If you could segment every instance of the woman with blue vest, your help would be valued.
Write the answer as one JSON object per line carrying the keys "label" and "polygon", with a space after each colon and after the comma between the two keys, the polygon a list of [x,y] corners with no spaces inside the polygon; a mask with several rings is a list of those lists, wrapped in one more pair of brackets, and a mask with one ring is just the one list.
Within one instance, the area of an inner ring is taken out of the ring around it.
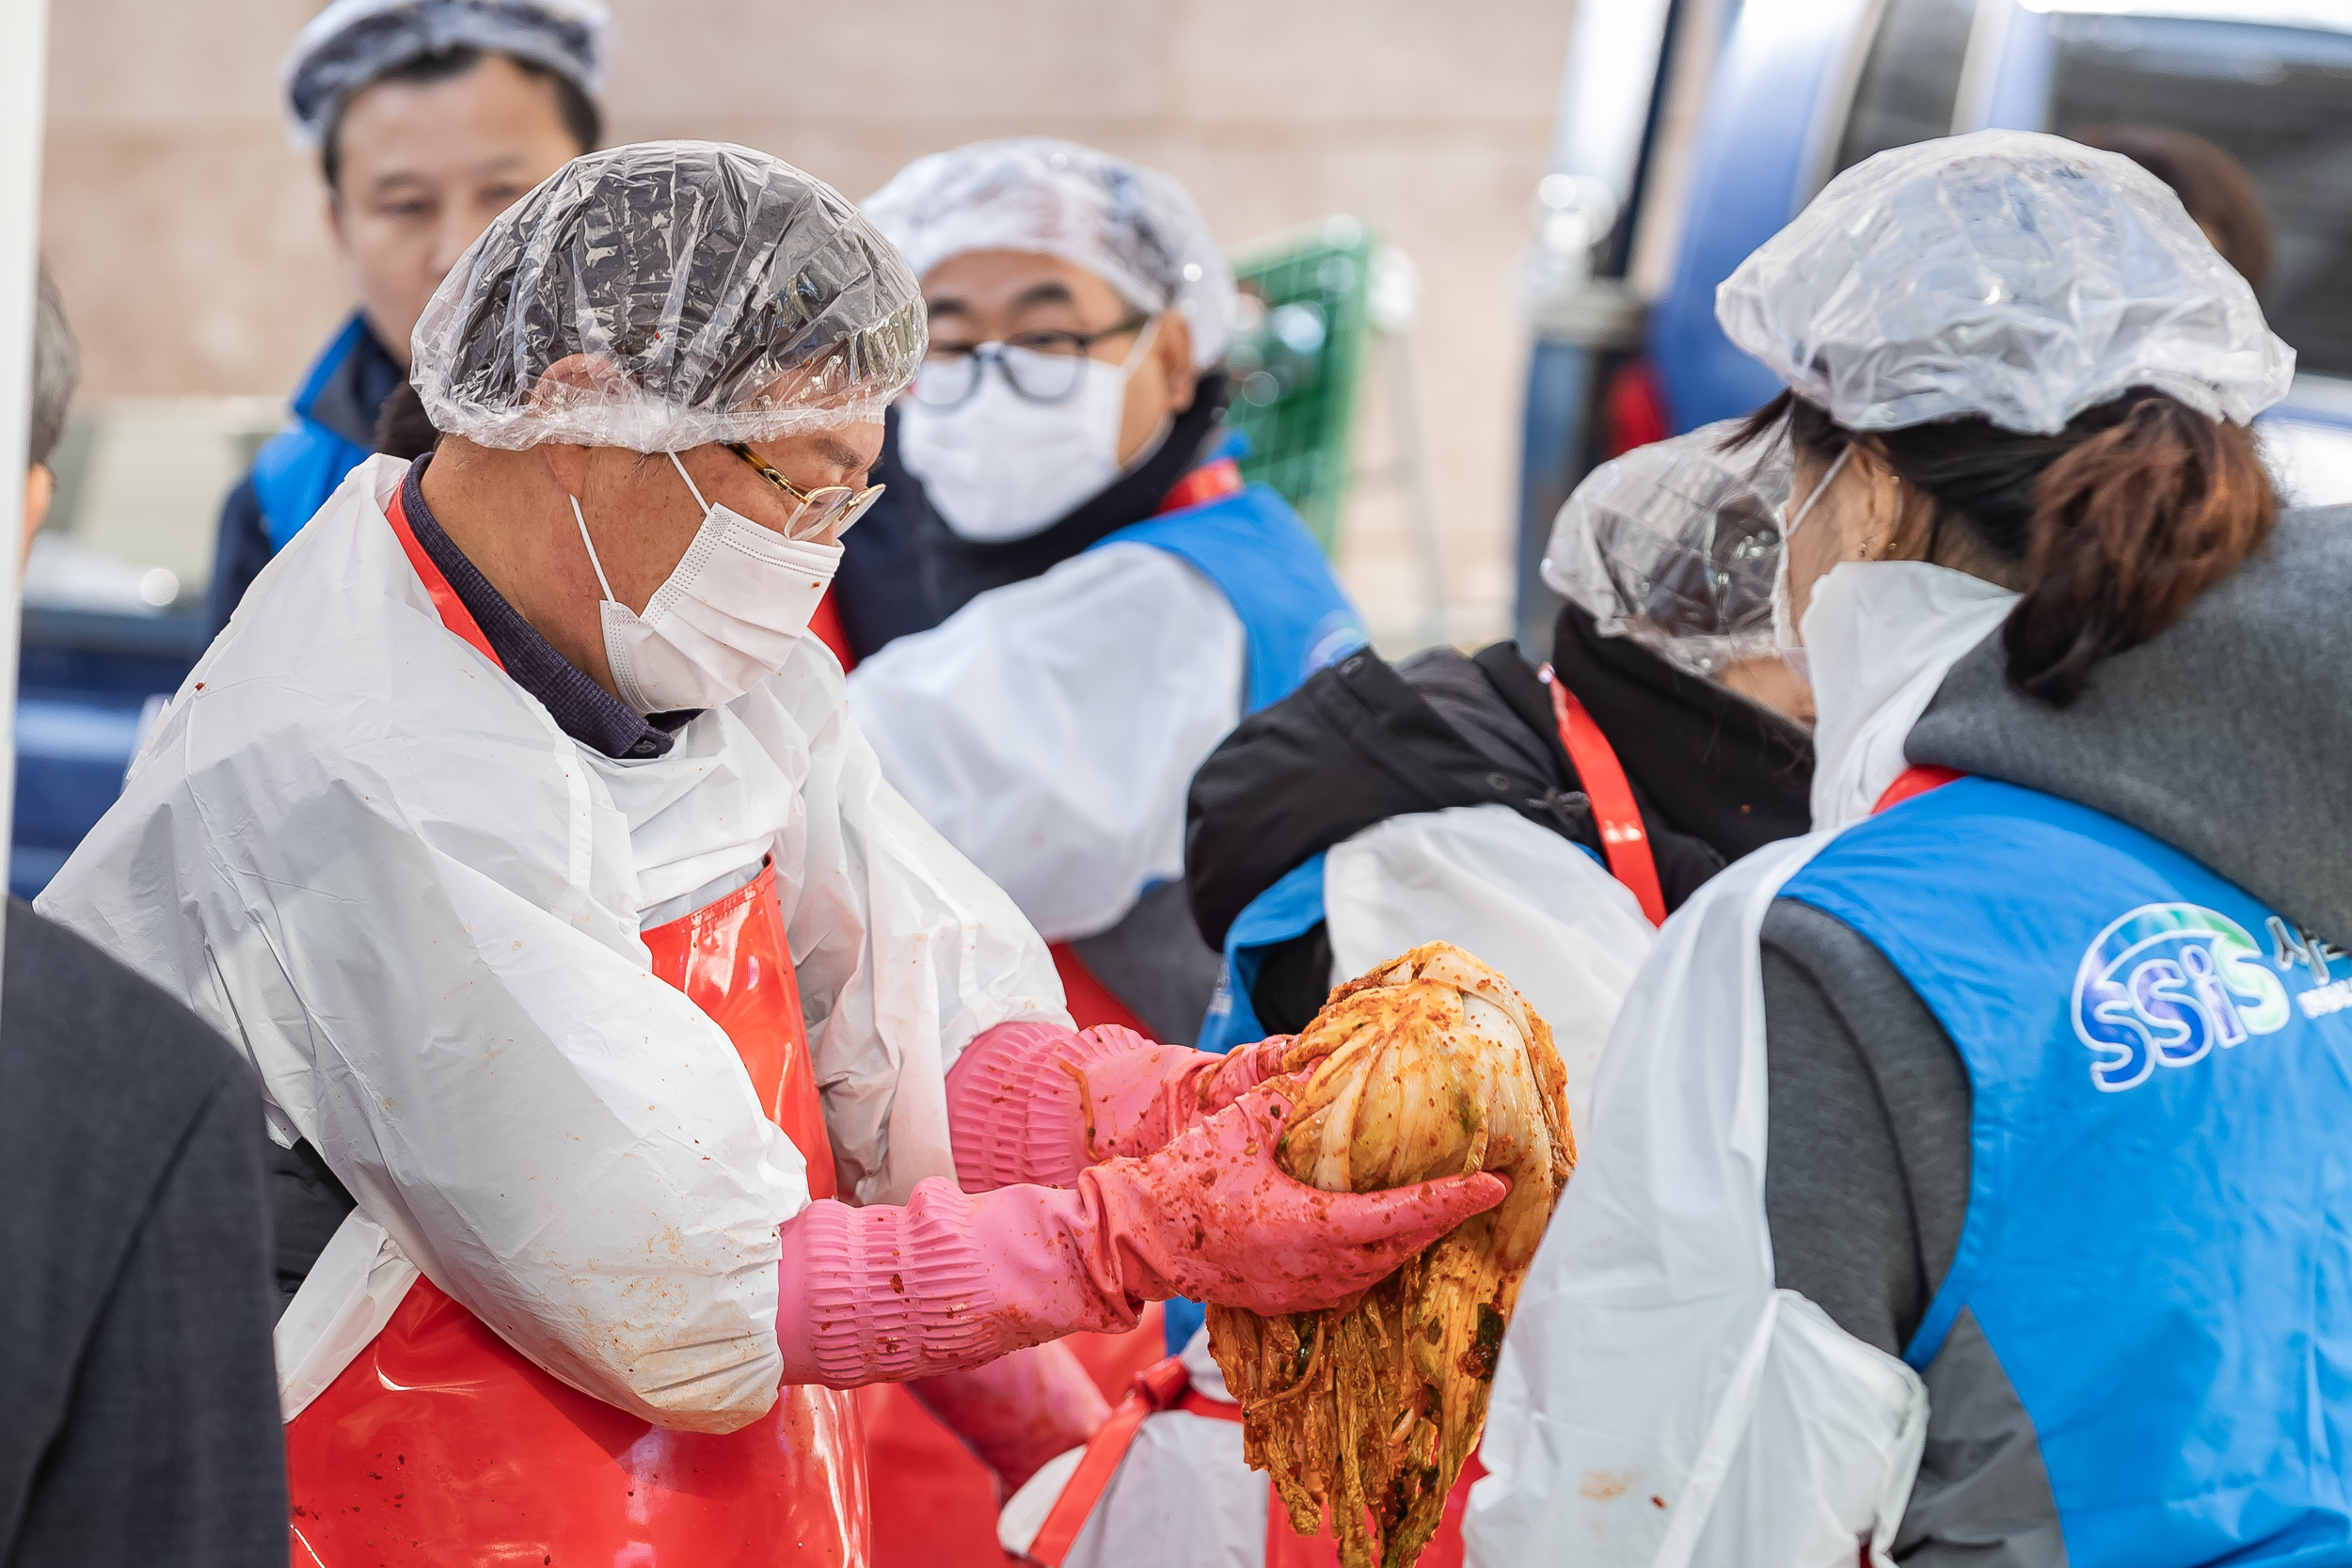
{"label": "woman with blue vest", "polygon": [[1721,288],[1727,334],[1789,386],[1749,427],[1793,437],[1796,469],[1780,599],[1818,702],[1815,832],[1730,867],[1667,925],[1611,1037],[1574,1180],[1550,1226],[1506,1339],[1467,1533],[1475,1563],[1548,1560],[1546,1543],[1577,1539],[1585,1562],[2014,1564],[2351,1563],[2352,1168],[2341,1152],[2351,1091],[2352,730],[2319,673],[2344,669],[2352,538],[2340,515],[2279,513],[2249,421],[2287,391],[2295,357],[2169,191],[2128,160],[2044,135],[1997,131],[1891,150],[1847,171]]}
{"label": "woman with blue vest", "polygon": [[218,633],[255,578],[373,451],[384,404],[408,374],[411,331],[441,279],[489,222],[567,160],[596,147],[601,120],[593,97],[601,80],[608,17],[601,0],[335,0],[304,26],[279,67],[292,143],[317,154],[327,195],[326,220],[336,246],[351,266],[360,303],[312,364],[292,398],[292,420],[258,451],[251,470],[223,503],[207,606],[208,630]]}
{"label": "woman with blue vest", "polygon": [[856,668],[850,684],[850,708],[898,791],[1015,900],[1051,943],[1080,1023],[1116,1022],[1188,1043],[1215,985],[1218,960],[1194,929],[1180,888],[1184,791],[1195,768],[1234,722],[1365,641],[1359,619],[1311,534],[1272,489],[1242,484],[1219,423],[1233,276],[1188,194],[1169,176],[1070,142],[1033,138],[976,144],[915,161],[865,205],[919,277],[930,316],[930,356],[898,412],[895,452],[946,526],[925,549],[945,622],[892,642]]}

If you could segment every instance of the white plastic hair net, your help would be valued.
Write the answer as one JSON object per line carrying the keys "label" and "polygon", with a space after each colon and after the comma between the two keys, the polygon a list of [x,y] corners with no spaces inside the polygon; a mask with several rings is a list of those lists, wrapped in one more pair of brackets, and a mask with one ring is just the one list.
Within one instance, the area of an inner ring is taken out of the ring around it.
{"label": "white plastic hair net", "polygon": [[976,143],[916,159],[865,202],[865,210],[920,277],[946,259],[973,251],[1001,249],[1048,254],[1101,276],[1138,309],[1156,313],[1173,308],[1189,323],[1195,367],[1205,368],[1221,360],[1230,338],[1235,289],[1232,269],[1185,188],[1171,176],[1075,143],[1042,136]]}
{"label": "white plastic hair net", "polygon": [[1686,672],[1712,679],[1728,664],[1775,654],[1772,597],[1781,547],[1780,521],[1791,488],[1790,456],[1785,430],[1761,446],[1722,450],[1742,421],[1726,420],[1627,452],[1595,469],[1557,513],[1542,570],[1545,582],[1596,619],[1601,635],[1630,637]]}
{"label": "white plastic hair net", "polygon": [[297,148],[315,148],[341,106],[358,89],[418,58],[462,47],[501,54],[556,71],[594,97],[603,86],[609,15],[601,0],[333,0],[305,25],[280,63],[279,83],[289,117],[289,137]]}
{"label": "white plastic hair net", "polygon": [[1788,226],[1751,255],[1717,291],[1717,316],[1729,339],[1848,430],[1895,429],[1956,416],[1979,416],[2017,433],[2056,435],[2078,413],[2146,386],[2218,419],[2244,424],[2287,393],[2296,355],[2268,329],[2249,285],[2214,249],[2167,186],[2130,159],[2039,133],[1991,131],[1892,149],[1842,172]]}
{"label": "white plastic hair net", "polygon": [[499,449],[564,442],[659,452],[875,420],[918,368],[927,342],[923,305],[913,274],[873,226],[834,188],[768,154],[727,144],[659,141],[587,154],[564,166],[495,221],[442,282],[414,329],[412,379],[436,429]]}

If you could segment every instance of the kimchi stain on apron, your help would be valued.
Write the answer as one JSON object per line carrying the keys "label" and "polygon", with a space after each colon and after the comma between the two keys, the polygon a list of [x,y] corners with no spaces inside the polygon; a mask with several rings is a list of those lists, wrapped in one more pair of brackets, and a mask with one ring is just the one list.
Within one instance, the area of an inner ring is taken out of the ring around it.
{"label": "kimchi stain on apron", "polygon": [[[787,1384],[768,1414],[724,1436],[664,1429],[569,1387],[538,1368],[427,1279],[418,1279],[378,1337],[286,1429],[293,1557],[297,1568],[372,1568],[388,1563],[543,1568],[557,1564],[709,1568],[786,1562],[860,1568],[867,1561],[868,1509],[864,1441],[851,1394]],[[686,916],[643,932],[655,974],[681,990],[727,1032],[764,1110],[803,1153],[812,1198],[834,1196],[836,1182],[771,864],[753,882]],[[387,515],[449,629],[493,657],[486,641],[407,527],[395,494]]]}

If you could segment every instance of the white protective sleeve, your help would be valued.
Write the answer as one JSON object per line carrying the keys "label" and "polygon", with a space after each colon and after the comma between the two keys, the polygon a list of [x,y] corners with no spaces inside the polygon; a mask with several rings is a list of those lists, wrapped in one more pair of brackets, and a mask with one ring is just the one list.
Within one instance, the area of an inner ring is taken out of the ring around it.
{"label": "white protective sleeve", "polygon": [[[728,1431],[764,1412],[775,1392],[776,1226],[806,1203],[803,1161],[761,1110],[732,1045],[716,1022],[650,972],[637,928],[644,900],[628,818],[543,707],[443,626],[380,513],[404,467],[379,458],[362,466],[275,562],[153,729],[119,800],[44,894],[40,907],[191,1006],[244,1049],[262,1074],[275,1133],[311,1142],[404,1256],[539,1365],[585,1392],[668,1427]],[[1008,903],[897,802],[841,715],[837,666],[819,649],[711,724],[759,737],[756,760],[800,786],[773,845],[832,1135],[859,1196],[898,1193],[949,1164],[939,1075],[973,1033],[1009,1017],[1064,1017],[1047,955]],[[708,772],[730,772],[723,745]]]}
{"label": "white protective sleeve", "polygon": [[892,641],[849,676],[850,709],[880,757],[883,772],[916,811],[1009,894],[1049,942],[1095,934],[1118,923],[1148,885],[1182,875],[1184,797],[1194,771],[1240,718],[1247,669],[1246,634],[1221,591],[1171,553],[1137,543],[1092,548],[1037,578],[982,594],[936,628]]}
{"label": "white protective sleeve", "polygon": [[1589,1128],[1579,1131],[1580,1162],[1539,1249],[1506,1335],[1481,1454],[1490,1475],[1473,1487],[1466,1527],[1470,1561],[1484,1568],[1546,1563],[1729,1568],[1849,1568],[1861,1540],[1884,1568],[1925,1440],[1926,1389],[1907,1365],[1847,1335],[1804,1297],[1777,1289],[1763,1198],[1767,1103],[1763,1001],[1756,939],[1777,889],[1828,840],[1819,835],[1766,847],[1723,872],[1670,920],[1626,1001],[1601,1065]]}
{"label": "white protective sleeve", "polygon": [[1503,974],[1549,1026],[1566,1071],[1572,1130],[1581,1137],[1589,1115],[1595,1072],[1623,999],[1656,936],[1633,895],[1583,850],[1500,804],[1486,804],[1395,816],[1362,831],[1327,853],[1324,895],[1337,986],[1417,945],[1437,940],[1454,943]]}

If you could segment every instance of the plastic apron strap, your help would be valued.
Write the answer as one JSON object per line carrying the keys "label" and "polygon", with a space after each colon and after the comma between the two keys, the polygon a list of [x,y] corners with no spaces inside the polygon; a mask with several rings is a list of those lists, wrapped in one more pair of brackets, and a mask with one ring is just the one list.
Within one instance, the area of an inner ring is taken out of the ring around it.
{"label": "plastic apron strap", "polygon": [[1029,1559],[1049,1568],[1059,1568],[1131,1447],[1148,1415],[1173,1407],[1183,1401],[1189,1386],[1189,1375],[1181,1357],[1169,1356],[1138,1374],[1129,1393],[1090,1437],[1078,1465],[1069,1478],[1026,1551]]}
{"label": "plastic apron strap", "polygon": [[[1135,1442],[1144,1421],[1153,1414],[1171,1411],[1243,1425],[1244,1418],[1239,1404],[1204,1397],[1193,1388],[1183,1358],[1172,1355],[1139,1373],[1126,1397],[1092,1437],[1027,1549],[1026,1558],[1048,1568],[1060,1568]],[[1268,1482],[1265,1568],[1338,1568],[1337,1542],[1327,1529],[1304,1537],[1294,1528],[1279,1497]],[[1449,1496],[1439,1528],[1420,1557],[1418,1568],[1462,1568],[1465,1559],[1461,1525],[1470,1486],[1486,1472],[1473,1452]],[[1107,1555],[1116,1561],[1120,1543],[1109,1543]]]}

